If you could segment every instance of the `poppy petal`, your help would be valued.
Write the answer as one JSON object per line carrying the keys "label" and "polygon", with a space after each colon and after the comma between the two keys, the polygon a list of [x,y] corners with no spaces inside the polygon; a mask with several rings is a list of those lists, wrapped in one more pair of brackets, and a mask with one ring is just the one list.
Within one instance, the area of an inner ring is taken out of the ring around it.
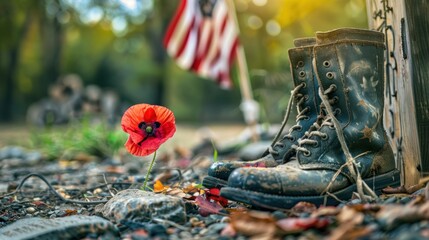
{"label": "poppy petal", "polygon": [[149,108],[151,106],[147,104],[138,104],[132,106],[126,110],[122,118],[121,123],[122,128],[125,132],[130,133],[129,131],[132,130],[136,130],[132,132],[138,132],[139,128],[138,126],[140,122],[144,121],[143,117],[144,115],[145,110]]}
{"label": "poppy petal", "polygon": [[166,141],[169,137],[170,139],[174,134],[176,130],[175,124],[170,122],[166,122],[168,123],[163,124],[159,130],[158,132],[160,135],[162,139],[163,137]]}
{"label": "poppy petal", "polygon": [[155,111],[152,107],[148,107],[144,113],[144,121],[147,122],[153,122],[157,121],[157,115]]}
{"label": "poppy petal", "polygon": [[153,106],[153,107],[156,112],[156,121],[160,122],[162,128],[162,125],[168,122],[175,124],[175,118],[173,113],[167,108],[160,106]]}
{"label": "poppy petal", "polygon": [[125,144],[126,149],[132,154],[138,156],[146,156],[151,154],[156,151],[159,147],[159,146],[156,148],[148,148],[147,146],[143,147],[140,146],[133,142],[130,137],[129,137],[126,143]]}

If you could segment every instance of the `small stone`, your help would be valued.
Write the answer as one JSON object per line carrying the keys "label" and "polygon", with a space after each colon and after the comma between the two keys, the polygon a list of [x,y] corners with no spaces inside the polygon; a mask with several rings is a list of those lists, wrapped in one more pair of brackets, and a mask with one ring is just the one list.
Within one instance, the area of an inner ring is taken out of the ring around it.
{"label": "small stone", "polygon": [[26,154],[25,153],[22,147],[16,146],[12,146],[8,148],[8,156],[11,158],[24,158],[22,157]]}
{"label": "small stone", "polygon": [[283,211],[274,211],[272,214],[272,215],[275,219],[280,220],[288,217],[287,216]]}
{"label": "small stone", "polygon": [[390,204],[398,202],[397,201],[397,197],[393,196],[391,197],[390,197],[384,201],[384,204]]}
{"label": "small stone", "polygon": [[100,188],[96,188],[93,192],[95,194],[99,194],[103,192],[104,191]]}
{"label": "small stone", "polygon": [[199,235],[203,236],[207,234],[208,232],[208,230],[209,229],[206,228],[202,229],[199,233]]}
{"label": "small stone", "polygon": [[225,217],[222,218],[220,222],[223,223],[230,223],[231,221],[230,217],[225,216]]}
{"label": "small stone", "polygon": [[211,225],[210,225],[208,229],[209,229],[209,233],[213,234],[217,234],[221,232],[228,224],[226,223],[215,223]]}
{"label": "small stone", "polygon": [[158,236],[162,236],[167,235],[167,230],[163,225],[157,224],[150,224],[147,228],[148,231],[150,236],[153,237]]}
{"label": "small stone", "polygon": [[28,207],[26,210],[27,214],[28,213],[32,214],[37,211],[36,210],[34,207]]}
{"label": "small stone", "polygon": [[182,224],[186,222],[186,216],[183,202],[181,198],[161,194],[157,194],[136,189],[128,189],[122,191],[117,194],[106,203],[101,210],[103,216],[118,223],[125,219],[140,222],[147,222],[154,218],[158,218],[167,220]]}
{"label": "small stone", "polygon": [[193,238],[191,233],[186,231],[183,231],[179,233],[180,240],[181,239],[191,239]]}

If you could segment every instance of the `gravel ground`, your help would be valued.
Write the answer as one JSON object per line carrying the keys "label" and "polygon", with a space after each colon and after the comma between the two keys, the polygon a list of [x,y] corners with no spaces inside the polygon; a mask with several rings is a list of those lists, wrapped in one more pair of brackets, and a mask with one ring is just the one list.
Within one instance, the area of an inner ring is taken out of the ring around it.
{"label": "gravel ground", "polygon": [[[163,146],[165,150],[158,155],[156,165],[152,172],[149,186],[154,187],[155,193],[182,199],[184,215],[184,222],[176,217],[168,217],[171,210],[159,211],[149,208],[145,211],[155,211],[151,219],[141,219],[135,218],[111,219],[102,213],[105,203],[120,192],[129,189],[141,189],[150,159],[138,159],[123,153],[103,159],[98,159],[91,156],[80,156],[70,159],[59,159],[48,161],[36,150],[29,150],[16,146],[0,146],[0,230],[20,220],[37,217],[56,220],[73,216],[100,216],[109,220],[118,231],[120,235],[108,235],[89,233],[79,239],[323,239],[429,239],[429,188],[423,184],[409,192],[395,190],[393,194],[380,196],[380,200],[370,203],[364,203],[358,198],[352,199],[334,207],[319,207],[303,202],[288,210],[265,211],[255,210],[235,202],[222,206],[210,200],[205,189],[198,185],[206,174],[207,169],[213,161],[212,156],[196,155],[189,148],[198,142],[199,137],[194,127],[180,127],[176,136],[169,145]],[[239,126],[228,127],[217,126],[211,131],[224,133],[223,137],[217,134],[217,141],[239,134],[243,128]],[[26,131],[1,134],[10,140],[14,137],[25,138]],[[154,186],[155,180],[160,180],[161,185]],[[61,235],[54,235],[61,239]]]}

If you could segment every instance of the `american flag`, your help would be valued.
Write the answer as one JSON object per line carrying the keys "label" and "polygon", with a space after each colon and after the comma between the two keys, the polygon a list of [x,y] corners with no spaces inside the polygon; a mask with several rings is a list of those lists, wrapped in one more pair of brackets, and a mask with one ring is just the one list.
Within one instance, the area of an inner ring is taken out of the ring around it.
{"label": "american flag", "polygon": [[230,76],[230,70],[232,62],[236,54],[238,43],[238,30],[234,17],[229,14],[228,6],[225,0],[181,0],[180,4],[167,30],[164,40],[164,45],[169,55],[174,58],[180,67],[186,69],[191,69],[201,76],[210,78],[216,80],[222,88],[229,88],[233,85]]}

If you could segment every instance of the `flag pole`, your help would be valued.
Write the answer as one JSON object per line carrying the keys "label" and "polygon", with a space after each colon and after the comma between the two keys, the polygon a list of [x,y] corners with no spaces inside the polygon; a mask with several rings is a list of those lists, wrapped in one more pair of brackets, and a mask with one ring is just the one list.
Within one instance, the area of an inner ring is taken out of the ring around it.
{"label": "flag pole", "polygon": [[[239,82],[240,90],[242,97],[242,102],[240,107],[243,112],[244,118],[246,122],[250,128],[251,132],[251,138],[253,142],[259,141],[257,126],[259,114],[259,107],[257,103],[254,99],[249,78],[248,69],[246,58],[243,46],[240,44],[238,44],[236,52],[236,56],[239,75]],[[229,13],[233,18],[237,27],[238,33],[240,33],[235,7],[233,0],[225,0],[228,6]]]}

